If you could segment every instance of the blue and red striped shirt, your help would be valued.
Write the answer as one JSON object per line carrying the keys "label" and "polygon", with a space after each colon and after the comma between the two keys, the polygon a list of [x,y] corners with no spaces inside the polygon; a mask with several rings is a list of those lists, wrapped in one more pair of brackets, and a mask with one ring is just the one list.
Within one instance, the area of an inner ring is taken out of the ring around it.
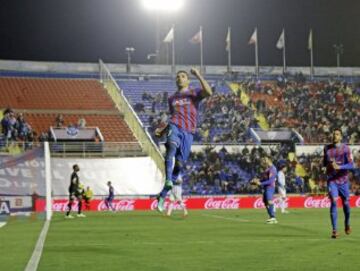
{"label": "blue and red striped shirt", "polygon": [[202,89],[198,88],[194,89],[189,88],[183,91],[177,92],[168,98],[169,107],[171,116],[170,118],[170,122],[180,128],[186,131],[191,133],[195,133],[196,127],[197,126],[198,110],[200,101],[204,98],[201,96]]}
{"label": "blue and red striped shirt", "polygon": [[266,169],[263,173],[260,181],[261,186],[265,188],[270,187],[275,187],[275,183],[277,176],[277,170],[275,166],[273,165],[272,165]]}
{"label": "blue and red striped shirt", "polygon": [[[348,181],[348,170],[353,168],[353,163],[351,151],[349,147],[345,144],[341,144],[335,145],[336,144],[331,144],[324,147],[324,166],[326,167],[326,171],[328,182],[335,182],[339,184],[342,184]],[[340,166],[340,170],[335,170],[332,165],[332,161],[336,161],[336,164]]]}

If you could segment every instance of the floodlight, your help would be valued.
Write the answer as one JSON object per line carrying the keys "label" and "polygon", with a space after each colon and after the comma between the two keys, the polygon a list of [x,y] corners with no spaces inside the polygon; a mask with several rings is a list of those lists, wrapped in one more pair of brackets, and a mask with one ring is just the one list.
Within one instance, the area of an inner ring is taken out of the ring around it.
{"label": "floodlight", "polygon": [[147,9],[157,11],[167,11],[172,12],[177,11],[182,8],[184,4],[184,0],[142,0],[143,6]]}

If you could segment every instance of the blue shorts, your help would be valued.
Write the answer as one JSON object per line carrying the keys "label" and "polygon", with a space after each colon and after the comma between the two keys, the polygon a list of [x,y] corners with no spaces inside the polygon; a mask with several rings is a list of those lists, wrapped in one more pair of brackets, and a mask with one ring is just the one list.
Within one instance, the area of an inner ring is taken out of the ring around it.
{"label": "blue shorts", "polygon": [[191,148],[193,141],[193,134],[186,131],[177,127],[176,125],[170,123],[169,126],[169,130],[167,138],[167,143],[171,143],[175,144],[177,148],[177,153],[176,151],[175,158],[176,160],[184,162],[188,160],[190,154]]}
{"label": "blue shorts", "polygon": [[346,182],[342,184],[338,184],[335,182],[329,182],[328,185],[328,192],[330,197],[332,198],[336,198],[340,196],[342,199],[347,200],[350,198],[349,182]]}
{"label": "blue shorts", "polygon": [[273,200],[273,196],[275,191],[275,187],[265,187],[264,189],[263,196],[263,200],[264,204],[267,204],[268,202]]}

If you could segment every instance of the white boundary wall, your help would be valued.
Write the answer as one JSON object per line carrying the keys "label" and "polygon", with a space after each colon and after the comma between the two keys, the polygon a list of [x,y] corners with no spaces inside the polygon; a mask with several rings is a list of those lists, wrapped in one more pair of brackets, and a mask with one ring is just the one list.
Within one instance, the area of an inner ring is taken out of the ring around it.
{"label": "white boundary wall", "polygon": [[51,158],[52,186],[53,196],[68,195],[68,190],[73,164],[78,164],[80,168],[80,172],[78,174],[80,178],[80,182],[85,186],[90,186],[95,195],[108,195],[107,181],[111,181],[115,190],[115,194],[126,195],[146,195],[159,193],[163,186],[164,181],[162,175],[156,166],[153,160],[149,157],[138,157],[134,158],[111,158],[87,159]]}

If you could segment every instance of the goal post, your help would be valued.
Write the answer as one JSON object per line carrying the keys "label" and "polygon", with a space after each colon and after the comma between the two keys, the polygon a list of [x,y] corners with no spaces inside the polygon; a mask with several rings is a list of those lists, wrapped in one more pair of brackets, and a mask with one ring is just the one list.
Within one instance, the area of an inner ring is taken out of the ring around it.
{"label": "goal post", "polygon": [[52,197],[51,193],[52,189],[51,182],[51,164],[50,153],[49,142],[45,142],[44,145],[45,174],[45,181],[46,191],[45,189],[46,197],[46,211],[45,209],[46,215],[46,220],[51,220],[52,214]]}

